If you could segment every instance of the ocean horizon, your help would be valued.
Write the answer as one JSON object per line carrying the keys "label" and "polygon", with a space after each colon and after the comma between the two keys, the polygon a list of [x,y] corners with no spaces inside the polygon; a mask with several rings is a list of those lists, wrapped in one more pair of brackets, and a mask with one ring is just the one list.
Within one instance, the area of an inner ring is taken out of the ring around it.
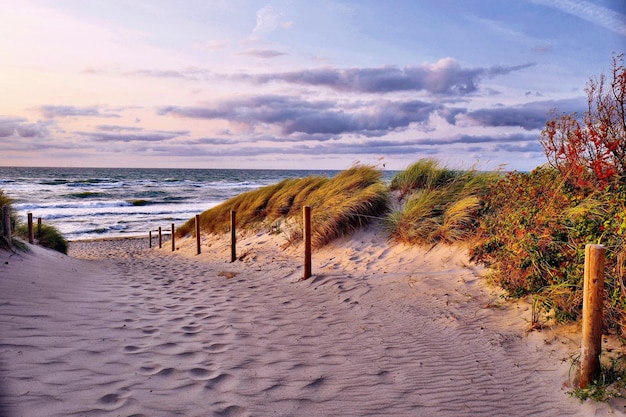
{"label": "ocean horizon", "polygon": [[[341,170],[235,169],[165,168],[86,168],[44,167],[0,167],[0,189],[13,201],[12,205],[21,222],[26,222],[27,214],[32,213],[35,219],[40,217],[44,223],[54,226],[70,241],[103,238],[146,236],[150,230],[156,230],[159,226],[168,231],[173,222],[176,228],[192,217],[221,203],[239,194],[279,182],[287,178],[300,178],[312,175],[332,177]],[[395,171],[384,171],[385,178],[389,180]]]}

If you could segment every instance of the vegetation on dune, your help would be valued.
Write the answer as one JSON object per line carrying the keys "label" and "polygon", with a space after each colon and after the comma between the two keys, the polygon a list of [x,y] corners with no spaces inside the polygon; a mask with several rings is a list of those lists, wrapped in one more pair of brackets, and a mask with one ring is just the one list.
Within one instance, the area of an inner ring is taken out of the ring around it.
{"label": "vegetation on dune", "polygon": [[[8,249],[12,246],[25,250],[27,247],[13,236],[17,236],[28,241],[28,226],[19,222],[11,206],[12,200],[0,189],[0,207],[9,206],[11,210],[11,219],[12,241],[10,245],[4,233],[1,229],[0,249]],[[67,255],[68,242],[57,228],[42,223],[41,229],[35,237],[40,245],[60,252]]]}
{"label": "vegetation on dune", "polygon": [[469,239],[478,224],[477,212],[481,204],[481,195],[487,186],[500,177],[499,173],[481,173],[473,171],[454,171],[440,167],[438,162],[427,158],[416,162],[408,168],[394,176],[389,187],[400,192],[400,200],[405,203],[389,215],[387,222],[391,237],[395,240],[407,243],[422,244],[450,243]]}
{"label": "vegetation on dune", "polygon": [[[38,244],[44,247],[66,254],[69,246],[67,241],[60,231],[52,225],[42,224],[41,229],[37,232],[37,226],[35,226],[35,238]],[[21,239],[28,240],[28,228],[27,224],[19,224],[16,229],[16,233]]]}
{"label": "vegetation on dune", "polygon": [[[230,211],[236,210],[237,227],[241,229],[273,229],[284,223],[290,222],[295,226],[288,237],[294,242],[301,238],[300,228],[302,207],[310,205],[312,212],[312,244],[319,247],[334,239],[370,222],[372,218],[383,216],[387,210],[389,198],[388,190],[382,179],[382,172],[370,166],[358,166],[343,171],[333,178],[313,176],[304,178],[286,179],[279,183],[241,194],[200,214],[200,226],[203,231],[216,234],[228,232],[230,225]],[[191,219],[177,230],[177,235],[183,236],[194,232],[194,219]]]}

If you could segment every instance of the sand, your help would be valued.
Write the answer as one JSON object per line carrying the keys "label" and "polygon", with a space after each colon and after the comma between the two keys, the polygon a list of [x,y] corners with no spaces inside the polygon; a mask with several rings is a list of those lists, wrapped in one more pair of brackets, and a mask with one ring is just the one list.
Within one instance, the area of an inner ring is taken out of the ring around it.
{"label": "sand", "polygon": [[26,255],[0,251],[0,414],[11,416],[368,416],[586,416],[625,415],[624,402],[583,403],[566,395],[570,357],[576,354],[579,335],[547,331],[527,333],[530,309],[527,303],[508,303],[484,281],[484,270],[468,263],[466,251],[459,247],[439,247],[429,250],[388,244],[380,232],[372,228],[313,253],[313,278],[302,282],[301,247],[282,250],[283,235],[254,234],[238,240],[239,261],[231,264],[228,239],[204,238],[201,255],[196,255],[195,240],[179,241],[175,253],[167,241],[162,248],[148,249],[147,238],[70,243],[70,257],[36,247]]}

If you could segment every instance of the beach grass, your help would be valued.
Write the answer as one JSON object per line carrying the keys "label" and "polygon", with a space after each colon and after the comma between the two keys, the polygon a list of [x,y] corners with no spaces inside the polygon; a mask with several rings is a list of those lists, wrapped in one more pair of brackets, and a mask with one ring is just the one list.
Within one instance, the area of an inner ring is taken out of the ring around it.
{"label": "beach grass", "polygon": [[[382,178],[382,172],[371,166],[357,165],[341,172],[332,178],[317,176],[287,179],[275,184],[241,194],[200,214],[200,227],[205,233],[219,234],[227,232],[230,227],[230,211],[236,210],[237,228],[243,230],[254,230],[269,229],[282,222],[290,222],[296,225],[301,224],[301,212],[303,206],[310,206],[312,211],[312,244],[319,247],[334,239],[369,223],[372,219],[384,217],[388,209],[389,197],[388,189]],[[194,233],[194,219],[191,219],[177,229],[177,236],[183,236]],[[295,232],[291,234],[291,241],[299,241],[299,234]]]}

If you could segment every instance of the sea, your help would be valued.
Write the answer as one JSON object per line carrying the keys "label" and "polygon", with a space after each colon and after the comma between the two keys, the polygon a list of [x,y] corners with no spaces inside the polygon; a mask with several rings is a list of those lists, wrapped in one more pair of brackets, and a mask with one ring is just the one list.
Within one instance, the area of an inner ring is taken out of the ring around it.
{"label": "sea", "polygon": [[196,215],[242,193],[279,182],[287,178],[300,178],[312,175],[332,177],[340,171],[294,170],[199,169],[80,168],[50,168],[0,167],[0,190],[14,201],[12,205],[20,221],[26,222],[28,213],[32,213],[34,219],[41,218],[43,223],[54,226],[70,241],[103,238],[147,236],[148,232],[162,227],[163,231],[170,231],[172,222],[177,227]]}

